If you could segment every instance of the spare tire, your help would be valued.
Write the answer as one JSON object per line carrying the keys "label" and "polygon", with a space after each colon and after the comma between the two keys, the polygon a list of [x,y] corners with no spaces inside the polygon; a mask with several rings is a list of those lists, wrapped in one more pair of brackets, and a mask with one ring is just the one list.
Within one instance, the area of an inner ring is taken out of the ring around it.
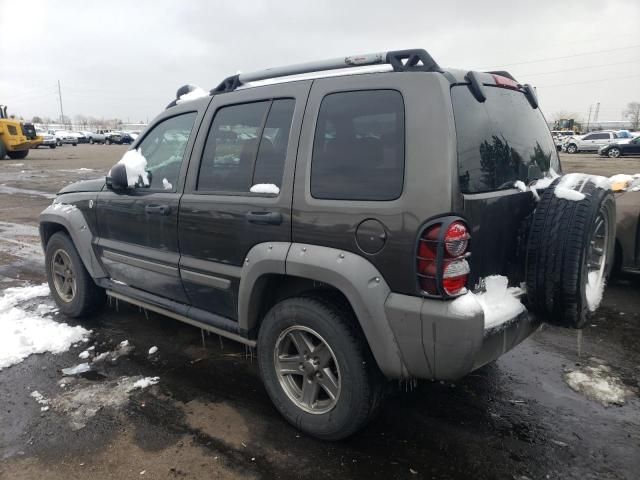
{"label": "spare tire", "polygon": [[582,177],[574,176],[569,189],[564,186],[564,182],[558,187],[562,179],[555,180],[544,192],[534,213],[527,244],[526,263],[527,306],[546,320],[563,326],[582,328],[599,305],[603,291],[614,261],[615,233],[615,201],[612,192],[602,183],[586,175]]}

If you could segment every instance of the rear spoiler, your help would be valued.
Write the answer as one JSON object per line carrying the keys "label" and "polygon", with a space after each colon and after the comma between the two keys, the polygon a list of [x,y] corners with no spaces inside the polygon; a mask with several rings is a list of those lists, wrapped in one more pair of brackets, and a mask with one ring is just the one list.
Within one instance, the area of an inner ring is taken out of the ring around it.
{"label": "rear spoiler", "polygon": [[[529,84],[520,84],[512,75],[505,71],[499,71],[481,72],[469,71],[464,78],[469,84],[469,89],[476,100],[481,103],[486,102],[485,85],[494,85],[500,88],[504,88],[522,92],[532,108],[537,109],[539,104],[534,87]],[[480,77],[482,73],[492,75],[495,84],[485,83]]]}

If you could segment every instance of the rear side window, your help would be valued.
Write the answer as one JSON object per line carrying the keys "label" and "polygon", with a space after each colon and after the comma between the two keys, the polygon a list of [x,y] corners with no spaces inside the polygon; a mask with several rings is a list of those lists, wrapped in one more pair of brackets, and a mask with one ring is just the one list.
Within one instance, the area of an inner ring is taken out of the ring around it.
{"label": "rear side window", "polygon": [[311,177],[311,193],[314,198],[322,199],[383,201],[397,199],[402,192],[404,175],[405,147],[404,103],[400,92],[392,90],[370,90],[329,94],[323,100],[320,107],[313,146]]}
{"label": "rear side window", "polygon": [[198,191],[234,192],[245,193],[251,191],[251,187],[258,184],[271,184],[280,189],[295,103],[294,99],[279,99],[277,100],[235,105],[221,108],[216,114],[209,131],[200,168],[197,187]]}
{"label": "rear side window", "polygon": [[539,109],[532,109],[523,93],[502,88],[485,86],[486,100],[483,104],[475,100],[467,86],[455,86],[451,90],[457,137],[459,182],[462,193],[475,193],[512,188],[517,180],[527,182],[538,178],[552,168],[559,173],[560,167],[556,148],[545,120]]}

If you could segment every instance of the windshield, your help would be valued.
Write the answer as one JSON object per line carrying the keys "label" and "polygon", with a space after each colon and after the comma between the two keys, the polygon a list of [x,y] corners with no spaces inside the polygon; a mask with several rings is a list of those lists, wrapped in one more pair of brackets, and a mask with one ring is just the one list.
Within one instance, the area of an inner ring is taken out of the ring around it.
{"label": "windshield", "polygon": [[475,99],[466,85],[452,87],[451,91],[456,128],[458,152],[458,165],[460,188],[463,193],[477,193],[512,188],[517,180],[527,183],[542,177],[551,169],[559,173],[560,166],[556,148],[545,120],[539,109],[533,109],[522,92],[502,88],[486,86],[484,90],[487,98],[482,104]]}

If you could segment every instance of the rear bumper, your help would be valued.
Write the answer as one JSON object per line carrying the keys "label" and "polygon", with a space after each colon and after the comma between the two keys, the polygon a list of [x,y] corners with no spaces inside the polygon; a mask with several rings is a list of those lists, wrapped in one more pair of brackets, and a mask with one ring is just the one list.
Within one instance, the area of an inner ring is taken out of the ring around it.
{"label": "rear bumper", "polygon": [[403,362],[410,375],[415,378],[447,380],[455,380],[496,359],[517,345],[539,328],[540,322],[536,317],[526,310],[497,327],[490,329],[484,329],[484,314],[480,313],[474,316],[462,317],[451,313],[450,308],[451,302],[427,299],[397,294],[390,294],[385,304],[387,318],[396,338]]}

